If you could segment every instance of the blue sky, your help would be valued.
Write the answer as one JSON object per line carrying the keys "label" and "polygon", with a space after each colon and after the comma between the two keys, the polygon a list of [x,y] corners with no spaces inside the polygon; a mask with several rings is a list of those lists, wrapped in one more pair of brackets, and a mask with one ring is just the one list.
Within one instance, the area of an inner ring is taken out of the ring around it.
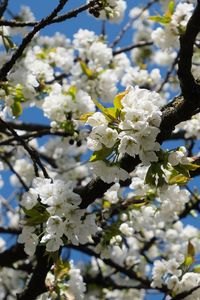
{"label": "blue sky", "polygon": [[[77,18],[75,18],[68,20],[63,23],[50,25],[41,32],[44,34],[52,35],[57,31],[64,33],[69,38],[80,28],[86,28],[95,32],[100,33],[101,31],[101,20],[96,20],[92,17],[88,16],[87,12],[82,12],[84,13],[79,14]],[[36,0],[32,1],[26,0],[10,0],[10,5],[9,6],[13,13],[17,13],[21,4],[25,5],[30,6],[37,20],[47,15],[55,6],[58,1],[46,0]],[[122,26],[127,21],[128,17],[128,13],[126,13],[126,18],[122,23],[118,24],[109,24],[106,26],[108,30],[107,31],[109,40],[111,40],[115,37],[119,30]],[[87,0],[69,0],[66,6],[61,13],[67,12],[74,8],[78,7],[85,4]],[[147,1],[145,0],[139,1],[127,0],[128,8],[129,8],[138,4],[141,6],[145,3],[146,5]],[[132,34],[129,32],[123,40],[123,44],[130,43]]]}

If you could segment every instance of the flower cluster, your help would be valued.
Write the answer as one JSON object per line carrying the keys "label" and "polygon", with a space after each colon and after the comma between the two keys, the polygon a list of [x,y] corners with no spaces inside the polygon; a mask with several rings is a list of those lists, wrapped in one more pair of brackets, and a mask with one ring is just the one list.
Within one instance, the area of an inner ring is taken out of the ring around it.
{"label": "flower cluster", "polygon": [[192,12],[194,8],[193,4],[187,3],[178,3],[175,9],[173,4],[170,5],[167,12],[166,13],[163,17],[152,17],[152,20],[160,22],[162,24],[166,24],[165,28],[164,29],[160,27],[159,27],[153,31],[151,36],[156,45],[157,46],[164,50],[172,48],[176,45],[178,46],[178,36],[184,32],[187,23],[192,14]]}
{"label": "flower cluster", "polygon": [[[66,86],[55,83],[52,87],[52,89],[48,96],[44,98],[44,101],[42,106],[45,116],[52,120],[51,125],[53,130],[66,127],[67,125],[67,121],[75,120],[79,119],[81,112],[85,114],[88,110],[91,111],[95,111],[95,107],[92,101],[90,96],[86,92],[81,90],[77,91],[72,85],[72,87]],[[76,125],[75,121],[72,125]],[[69,132],[69,125],[67,128]]]}
{"label": "flower cluster", "polygon": [[179,130],[184,130],[184,134],[185,138],[194,138],[199,139],[200,137],[200,115],[199,113],[195,115],[189,120],[184,122],[182,122],[176,126],[176,133]]}
{"label": "flower cluster", "polygon": [[[46,250],[49,252],[56,252],[63,244],[63,239],[76,245],[88,243],[88,241],[92,241],[91,236],[95,234],[98,229],[95,223],[95,214],[86,214],[85,209],[79,209],[79,206],[81,199],[79,195],[72,191],[73,186],[72,182],[65,182],[58,179],[53,181],[52,183],[50,179],[35,178],[32,187],[28,192],[24,194],[21,203],[26,216],[25,223],[22,232],[19,237],[19,243],[25,243],[25,252],[31,256],[34,254],[36,247],[39,242],[46,245]],[[43,226],[42,232],[40,232],[39,225]]]}
{"label": "flower cluster", "polygon": [[84,299],[84,293],[86,290],[85,284],[83,281],[83,279],[80,273],[80,269],[74,267],[73,262],[71,262],[70,265],[70,269],[69,274],[70,278],[68,282],[69,288],[69,292],[76,298],[74,299],[80,300]]}
{"label": "flower cluster", "polygon": [[[155,152],[159,150],[160,146],[156,141],[156,137],[160,131],[159,127],[161,120],[161,112],[159,107],[160,99],[159,94],[137,87],[133,88],[129,87],[121,97],[120,102],[116,106],[115,116],[113,116],[112,108],[94,114],[87,119],[87,124],[92,125],[92,130],[88,138],[87,143],[89,149],[95,152],[96,158],[93,160],[98,160],[98,154],[101,160],[105,151],[105,158],[115,152],[114,160],[115,162],[116,157],[126,154],[128,154],[134,158],[138,154],[143,164],[147,165],[151,162],[157,161],[158,159]],[[115,98],[114,103],[118,101],[119,98]]]}
{"label": "flower cluster", "polygon": [[[68,262],[64,261],[61,259],[59,259],[54,266],[51,271],[48,272],[45,282],[47,288],[50,290],[36,298],[38,299],[36,300],[46,300],[55,299],[58,297],[60,297],[64,299],[68,299],[83,300],[85,295],[86,287],[81,274],[81,270],[75,266],[73,261]],[[63,272],[63,267],[65,270],[65,272]]]}
{"label": "flower cluster", "polygon": [[89,13],[98,18],[105,20],[109,20],[114,23],[118,23],[123,19],[125,10],[126,10],[126,2],[123,0],[98,0],[96,4],[89,9]]}
{"label": "flower cluster", "polygon": [[194,299],[195,300],[199,300],[199,294],[200,274],[193,272],[188,272],[184,273],[182,269],[183,269],[184,265],[184,256],[180,255],[175,259],[171,259],[167,261],[165,260],[160,261],[156,260],[154,264],[153,271],[153,276],[152,287],[157,287],[161,288],[163,284],[166,285],[173,295],[178,295],[184,292],[188,292],[188,296],[184,299],[190,300]]}

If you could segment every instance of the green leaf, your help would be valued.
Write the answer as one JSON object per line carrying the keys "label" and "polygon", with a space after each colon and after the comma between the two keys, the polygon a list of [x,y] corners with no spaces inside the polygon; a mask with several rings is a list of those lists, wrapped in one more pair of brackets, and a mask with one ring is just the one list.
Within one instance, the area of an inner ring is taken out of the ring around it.
{"label": "green leaf", "polygon": [[164,15],[165,16],[153,16],[149,17],[149,20],[151,20],[155,22],[157,22],[161,24],[166,25],[170,23],[172,15],[173,15],[174,11],[175,4],[174,0],[172,0],[169,2],[168,9]]}
{"label": "green leaf", "polygon": [[169,2],[168,9],[169,13],[172,15],[173,15],[175,7],[175,2],[176,1],[172,0]]}
{"label": "green leaf", "polygon": [[157,186],[157,187],[161,186],[166,183],[165,176],[165,175],[161,167],[162,165],[159,163],[152,163],[147,172],[145,179],[145,183],[150,185],[153,186]]}
{"label": "green leaf", "polygon": [[194,266],[193,271],[193,272],[198,273],[200,273],[200,264],[198,264]]}
{"label": "green leaf", "polygon": [[92,162],[99,160],[103,160],[107,157],[113,152],[113,148],[107,148],[105,147],[101,149],[102,150],[96,151],[94,152],[90,158],[89,161]]}
{"label": "green leaf", "polygon": [[76,95],[77,91],[77,90],[76,86],[71,86],[68,91],[68,94],[71,95],[73,100],[75,100]]}
{"label": "green leaf", "polygon": [[88,78],[93,79],[94,78],[94,74],[92,70],[87,67],[86,63],[80,60],[81,70],[82,68],[83,73],[85,73],[86,74]]}
{"label": "green leaf", "polygon": [[113,113],[113,108],[105,108],[102,104],[97,101],[99,100],[93,99],[92,100],[97,107],[107,118],[109,122],[111,121],[115,121],[115,113]]}
{"label": "green leaf", "polygon": [[188,246],[187,251],[188,255],[192,256],[194,259],[195,255],[195,250],[194,246],[191,242],[190,240],[188,243]]}
{"label": "green leaf", "polygon": [[131,209],[133,209],[138,210],[142,207],[149,204],[149,201],[148,200],[144,198],[145,199],[143,199],[138,200],[134,199],[133,202],[129,207]]}
{"label": "green leaf", "polygon": [[146,175],[145,179],[145,183],[151,185],[155,185],[155,181],[153,175],[152,177],[153,172],[153,168],[151,163],[150,167],[149,167],[147,172]]}
{"label": "green leaf", "polygon": [[61,124],[60,122],[60,128],[62,129],[67,133],[72,135],[73,134],[75,129],[74,130],[74,125],[72,121],[68,120],[65,121],[64,120]]}
{"label": "green leaf", "polygon": [[107,200],[103,200],[103,208],[106,209],[110,208],[111,206],[111,202],[110,202]]}
{"label": "green leaf", "polygon": [[22,113],[23,111],[21,103],[19,101],[15,101],[11,107],[12,109],[13,114],[15,117],[19,117]]}
{"label": "green leaf", "polygon": [[41,52],[36,54],[36,58],[43,60],[45,60],[47,57],[47,52],[43,51]]}
{"label": "green leaf", "polygon": [[185,166],[187,165],[177,164],[179,165],[172,167],[177,171],[179,172],[177,173],[183,174],[185,177],[190,178],[190,176],[189,172]]}
{"label": "green leaf", "polygon": [[195,259],[195,249],[193,244],[189,241],[188,244],[187,250],[187,254],[185,258],[184,265],[187,267],[189,267],[194,263]]}
{"label": "green leaf", "polygon": [[45,222],[46,222],[49,217],[49,213],[46,211],[45,207],[44,207],[40,204],[39,204],[32,208],[33,209],[28,210],[24,208],[23,209],[23,210],[26,216],[26,225],[31,226],[33,226],[41,224]]}
{"label": "green leaf", "polygon": [[116,116],[117,112],[116,108],[112,107],[108,108],[106,108],[105,111],[107,116],[110,118],[116,119]]}
{"label": "green leaf", "polygon": [[149,17],[149,20],[160,23],[164,25],[168,24],[169,22],[170,24],[171,18],[172,17],[165,15],[163,16],[153,16]]}
{"label": "green leaf", "polygon": [[23,88],[21,84],[17,84],[16,88],[15,86],[14,94],[15,94],[14,98],[15,100],[20,102],[25,101],[25,98],[23,92]]}
{"label": "green leaf", "polygon": [[190,171],[194,171],[198,169],[199,167],[200,169],[200,165],[189,163],[191,164],[187,164],[183,166]]}
{"label": "green leaf", "polygon": [[59,257],[56,262],[55,264],[54,271],[55,276],[57,280],[59,279],[63,279],[67,277],[68,277],[68,273],[70,269],[70,265],[69,261],[64,261]]}
{"label": "green leaf", "polygon": [[188,267],[192,265],[193,261],[194,262],[192,257],[190,256],[186,256],[184,263],[184,265]]}
{"label": "green leaf", "polygon": [[86,122],[90,116],[91,116],[95,113],[94,112],[91,112],[84,114],[80,116],[80,120],[84,122]]}
{"label": "green leaf", "polygon": [[119,110],[121,110],[123,107],[121,103],[121,100],[126,96],[124,95],[128,94],[128,90],[125,90],[124,92],[117,94],[115,98],[114,99],[113,104],[114,102],[114,107]]}
{"label": "green leaf", "polygon": [[102,113],[106,114],[106,109],[102,104],[97,101],[99,100],[93,99],[92,100],[97,107],[98,109],[99,107],[99,109]]}
{"label": "green leaf", "polygon": [[7,52],[11,49],[17,48],[16,47],[16,46],[13,42],[9,36],[2,35],[2,38],[4,46]]}
{"label": "green leaf", "polygon": [[184,185],[188,183],[186,182],[188,182],[190,178],[185,176],[181,174],[176,174],[178,175],[170,176],[170,177],[168,181],[168,184],[173,185],[173,184]]}

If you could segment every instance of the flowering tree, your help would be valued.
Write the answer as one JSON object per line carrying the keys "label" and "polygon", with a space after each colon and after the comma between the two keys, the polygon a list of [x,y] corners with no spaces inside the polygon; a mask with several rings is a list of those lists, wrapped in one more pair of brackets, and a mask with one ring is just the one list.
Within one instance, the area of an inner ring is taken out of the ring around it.
{"label": "flowering tree", "polygon": [[[200,1],[162,0],[141,1],[140,7],[123,0],[97,0],[87,1],[81,6],[66,12],[68,0],[60,0],[50,14],[37,21],[30,9],[24,5],[15,16],[10,10],[9,0],[0,0],[0,41],[1,45],[0,90],[1,99],[0,126],[1,137],[0,166],[2,171],[9,170],[10,183],[13,189],[8,198],[1,196],[0,259],[0,299],[34,299],[141,300],[151,292],[162,295],[163,299],[181,300],[200,300],[200,266],[198,259],[200,252],[200,236],[198,228],[188,222],[199,216],[200,209],[198,191],[189,181],[199,174],[200,161],[197,150],[200,136],[200,91],[199,80],[200,46],[199,42],[200,20]],[[39,31],[50,24],[64,22],[77,16],[84,11],[96,22],[102,22],[102,35],[85,29],[79,29],[70,40],[59,32],[52,37],[39,35]],[[27,107],[32,111],[36,106],[49,120],[49,126],[37,121],[26,123],[22,121]],[[128,20],[111,42],[107,39],[106,23],[121,23],[128,8]],[[86,254],[91,258],[78,267],[70,258],[75,249]],[[119,46],[127,30],[132,31],[133,39],[127,46]],[[162,147],[162,142],[178,140],[176,149],[168,144],[169,151]],[[42,144],[38,138],[48,136]],[[6,180],[3,171],[0,184]]]}

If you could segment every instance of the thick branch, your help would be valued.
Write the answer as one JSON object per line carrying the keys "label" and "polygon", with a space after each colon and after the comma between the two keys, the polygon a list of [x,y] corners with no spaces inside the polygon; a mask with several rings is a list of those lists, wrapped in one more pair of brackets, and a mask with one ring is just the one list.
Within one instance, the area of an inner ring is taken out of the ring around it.
{"label": "thick branch", "polygon": [[45,279],[47,274],[50,269],[52,262],[48,255],[45,255],[45,248],[43,247],[38,247],[36,252],[37,264],[29,281],[25,289],[22,294],[17,295],[17,299],[21,300],[25,300],[29,299],[30,300],[35,300],[37,296],[44,292],[46,292],[47,289],[45,285]]}
{"label": "thick branch", "polygon": [[[184,34],[180,36],[180,53],[178,63],[178,75],[180,82],[180,84],[184,97],[188,98],[187,101],[192,102],[194,101],[193,97],[194,97],[198,94],[199,96],[199,87],[196,83],[194,78],[191,72],[192,63],[193,49],[195,42],[197,36],[200,30],[200,21],[199,17],[200,13],[200,4],[199,0],[197,6],[195,9],[192,16],[189,21],[187,25],[186,30]],[[199,103],[199,98],[198,101]]]}
{"label": "thick branch", "polygon": [[2,253],[0,253],[0,266],[3,267],[8,267],[12,266],[12,264],[19,260],[22,260],[27,258],[27,256],[24,251],[24,245],[18,244],[16,245],[15,245],[10,248]]}
{"label": "thick branch", "polygon": [[3,234],[12,234],[17,235],[21,233],[21,229],[20,228],[8,227],[4,227],[0,226],[0,233]]}

